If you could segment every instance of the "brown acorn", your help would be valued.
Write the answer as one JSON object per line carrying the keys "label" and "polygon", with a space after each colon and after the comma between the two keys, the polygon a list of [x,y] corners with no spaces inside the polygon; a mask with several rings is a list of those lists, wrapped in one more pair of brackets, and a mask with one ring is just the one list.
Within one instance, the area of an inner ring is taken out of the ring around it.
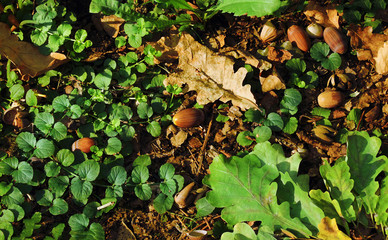
{"label": "brown acorn", "polygon": [[292,25],[287,31],[288,38],[290,42],[295,43],[299,49],[305,52],[309,51],[310,47],[311,44],[310,39],[307,33],[302,27],[296,25]]}
{"label": "brown acorn", "polygon": [[204,120],[204,114],[202,110],[194,108],[189,108],[178,112],[173,118],[173,123],[177,126],[183,128],[188,128],[192,127],[197,126],[203,122]]}
{"label": "brown acorn", "polygon": [[342,33],[338,30],[332,27],[326,27],[323,33],[324,40],[329,46],[332,51],[340,54],[344,54],[347,50],[347,45],[346,40]]}
{"label": "brown acorn", "polygon": [[334,108],[338,106],[343,102],[344,98],[343,94],[341,92],[333,90],[327,89],[318,96],[318,103],[320,107],[325,108]]}
{"label": "brown acorn", "polygon": [[85,153],[89,153],[91,150],[90,151],[91,146],[95,145],[95,143],[93,139],[87,137],[79,139],[72,144],[72,151],[75,151],[77,149]]}

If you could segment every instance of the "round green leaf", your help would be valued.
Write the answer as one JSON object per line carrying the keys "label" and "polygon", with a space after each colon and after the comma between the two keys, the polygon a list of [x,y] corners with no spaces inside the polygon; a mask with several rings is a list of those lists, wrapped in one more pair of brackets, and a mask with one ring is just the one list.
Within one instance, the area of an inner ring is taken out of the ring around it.
{"label": "round green leaf", "polygon": [[22,98],[23,98],[25,90],[24,89],[22,85],[20,84],[16,84],[14,85],[9,89],[10,93],[10,95],[11,99],[16,101],[21,99]]}
{"label": "round green leaf", "polygon": [[0,222],[3,221],[9,222],[13,222],[15,221],[15,217],[12,211],[7,209],[5,209],[0,212],[1,217],[0,218]]}
{"label": "round green leaf", "polygon": [[68,99],[66,95],[60,95],[62,96],[55,97],[53,100],[52,105],[54,109],[54,112],[63,112],[67,110],[71,105],[69,100]]}
{"label": "round green leaf", "polygon": [[253,136],[256,138],[256,142],[260,142],[258,143],[264,142],[269,140],[272,135],[272,131],[269,127],[265,126],[259,126],[255,128],[253,132]]}
{"label": "round green leaf", "polygon": [[72,119],[76,119],[80,118],[82,114],[82,110],[80,106],[78,105],[73,105],[70,107],[71,117]]}
{"label": "round green leaf", "polygon": [[0,182],[0,196],[3,196],[12,188],[13,184],[11,183],[7,184],[9,183],[4,182]]}
{"label": "round green leaf", "polygon": [[53,124],[54,124],[54,118],[51,113],[45,112],[40,113],[36,114],[34,121],[35,126],[45,134],[48,134],[51,129]]}
{"label": "round green leaf", "polygon": [[46,189],[42,190],[38,190],[35,195],[35,197],[37,201],[38,204],[42,206],[50,206],[54,198],[53,194],[48,190]]}
{"label": "round green leaf", "polygon": [[133,167],[138,166],[143,166],[147,167],[147,166],[151,165],[151,159],[149,155],[141,155],[137,157],[134,161],[132,165]]}
{"label": "round green leaf", "polygon": [[153,204],[155,209],[158,213],[162,214],[171,209],[171,208],[173,204],[174,200],[172,196],[166,195],[162,193],[155,198]]}
{"label": "round green leaf", "polygon": [[108,90],[112,79],[112,71],[108,69],[106,69],[101,73],[97,74],[95,78],[94,79],[94,84],[100,89],[104,90]]}
{"label": "round green leaf", "polygon": [[111,168],[107,179],[109,183],[117,185],[121,185],[125,183],[127,176],[127,172],[126,172],[124,167],[120,166],[116,166],[112,168]]}
{"label": "round green leaf", "polygon": [[108,155],[113,155],[120,152],[122,147],[122,143],[121,142],[118,138],[114,137],[108,139],[108,144],[105,150]]}
{"label": "round green leaf", "polygon": [[62,165],[67,167],[71,165],[74,161],[75,158],[73,153],[68,149],[62,149],[58,151],[57,156],[58,161],[62,163]]}
{"label": "round green leaf", "polygon": [[281,102],[281,105],[286,108],[288,109],[292,109],[297,108],[297,106],[301,103],[302,99],[302,96],[298,90],[291,88],[289,88],[284,91],[284,96]]}
{"label": "round green leaf", "polygon": [[36,144],[36,139],[34,135],[32,133],[28,132],[23,132],[19,134],[16,139],[16,143],[17,143],[19,148],[23,150],[24,152],[28,152],[34,149]]}
{"label": "round green leaf", "polygon": [[161,127],[159,123],[155,121],[153,121],[148,125],[146,126],[146,130],[154,137],[158,137],[161,133]]}
{"label": "round green leaf", "polygon": [[167,195],[172,195],[176,192],[177,188],[177,185],[174,179],[170,178],[172,179],[166,179],[164,182],[160,183],[160,189],[162,192],[163,193]]}
{"label": "round green leaf", "polygon": [[147,184],[139,184],[141,185],[137,185],[134,190],[135,191],[135,195],[140,199],[144,201],[150,199],[152,195],[152,191],[149,185]]}
{"label": "round green leaf", "polygon": [[71,192],[74,196],[74,198],[81,201],[87,199],[91,194],[93,190],[93,185],[88,181],[81,180],[79,177],[76,177],[72,179],[70,188]]}
{"label": "round green leaf", "polygon": [[69,178],[66,176],[57,176],[59,177],[54,177],[49,179],[48,184],[49,188],[51,191],[55,196],[56,197],[61,197],[65,192],[69,184]]}
{"label": "round green leaf", "polygon": [[67,213],[68,209],[68,205],[66,201],[65,200],[60,198],[55,198],[52,205],[49,209],[50,213],[53,215],[59,215]]}
{"label": "round green leaf", "polygon": [[149,176],[149,169],[144,166],[137,166],[132,170],[131,177],[132,182],[137,183],[135,184],[144,183],[148,180]]}
{"label": "round green leaf", "polygon": [[322,62],[322,66],[327,69],[333,71],[337,69],[341,66],[342,61],[340,55],[337,53],[332,53],[329,57],[329,58],[324,59]]}
{"label": "round green leaf", "polygon": [[122,198],[123,196],[123,189],[121,185],[113,185],[112,187],[108,187],[105,192],[105,196],[108,198]]}
{"label": "round green leaf", "polygon": [[61,168],[56,162],[52,161],[51,161],[47,163],[46,163],[44,167],[45,172],[47,177],[53,177],[57,176],[60,172]]}
{"label": "round green leaf", "polygon": [[95,222],[91,224],[88,232],[91,237],[91,239],[100,240],[105,240],[105,232],[102,226],[98,223],[95,223]]}
{"label": "round green leaf", "polygon": [[15,217],[15,221],[19,221],[23,219],[25,215],[25,212],[23,208],[19,205],[14,204],[9,206],[8,205],[8,209],[12,211]]}
{"label": "round green leaf", "polygon": [[298,121],[295,117],[291,117],[286,119],[285,118],[283,132],[287,133],[288,134],[293,134],[297,129],[298,125]]}
{"label": "round green leaf", "polygon": [[60,141],[66,138],[67,134],[67,128],[64,124],[60,122],[56,122],[54,125],[53,129],[51,130],[50,134],[56,141]]}
{"label": "round green leaf", "polygon": [[1,174],[10,175],[13,171],[17,169],[19,162],[19,160],[15,157],[9,157],[11,158],[7,158],[0,162],[0,172]]}
{"label": "round green leaf", "polygon": [[325,43],[321,42],[317,42],[319,43],[316,43],[311,47],[310,52],[311,57],[317,61],[320,61],[318,62],[325,60],[328,55],[330,51],[330,50],[329,46]]}
{"label": "round green leaf", "polygon": [[174,166],[170,163],[166,163],[162,165],[159,170],[159,175],[161,179],[169,179],[173,178],[174,174],[175,174],[175,170]]}
{"label": "round green leaf", "polygon": [[68,223],[71,228],[72,231],[82,231],[80,232],[87,230],[89,223],[89,219],[83,214],[73,214],[69,219]]}
{"label": "round green leaf", "polygon": [[286,66],[286,67],[288,70],[293,72],[299,75],[303,73],[306,69],[306,65],[305,61],[302,60],[298,58],[292,58],[291,60],[287,61]]}
{"label": "round green leaf", "polygon": [[96,217],[97,213],[97,207],[101,206],[102,205],[97,202],[91,202],[89,203],[85,206],[83,210],[83,214],[90,219]]}
{"label": "round green leaf", "polygon": [[140,73],[144,73],[147,69],[146,65],[143,63],[139,63],[136,67],[137,71]]}
{"label": "round green leaf", "polygon": [[153,110],[151,106],[144,102],[141,102],[137,108],[137,112],[139,116],[141,119],[145,119],[150,118],[153,114]]}
{"label": "round green leaf", "polygon": [[244,132],[240,132],[237,137],[236,140],[241,146],[248,146],[252,144],[253,142],[253,140],[251,139],[253,136],[253,134],[251,132],[247,131],[242,131]]}
{"label": "round green leaf", "polygon": [[272,112],[273,113],[268,114],[268,116],[266,120],[264,121],[264,125],[270,127],[272,131],[281,131],[283,128],[283,121],[280,115],[276,113]]}
{"label": "round green leaf", "polygon": [[26,94],[26,102],[28,106],[36,106],[38,102],[35,93],[32,89],[29,89]]}
{"label": "round green leaf", "polygon": [[94,181],[98,176],[100,171],[100,167],[99,163],[93,160],[86,160],[79,165],[77,171],[76,171],[81,179],[89,181]]}
{"label": "round green leaf", "polygon": [[24,201],[24,197],[22,193],[17,187],[13,186],[9,192],[1,198],[1,203],[7,206],[9,206],[14,204],[19,205],[23,203]]}
{"label": "round green leaf", "polygon": [[14,181],[17,183],[29,183],[33,178],[33,169],[29,163],[23,161],[18,165],[18,169],[12,172],[12,176]]}
{"label": "round green leaf", "polygon": [[52,141],[45,139],[41,139],[37,142],[36,147],[36,148],[34,152],[34,155],[39,158],[47,158],[53,155],[55,150],[55,147]]}

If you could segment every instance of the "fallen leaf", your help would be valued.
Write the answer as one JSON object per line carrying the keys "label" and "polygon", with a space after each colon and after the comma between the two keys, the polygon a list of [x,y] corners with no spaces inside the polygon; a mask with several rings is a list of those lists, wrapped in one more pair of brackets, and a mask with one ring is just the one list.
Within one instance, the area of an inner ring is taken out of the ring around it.
{"label": "fallen leaf", "polygon": [[264,92],[268,92],[274,90],[286,89],[286,85],[285,85],[283,80],[282,79],[277,73],[275,69],[273,69],[271,73],[268,75],[260,75],[260,82],[262,87],[262,91]]}
{"label": "fallen leaf", "polygon": [[197,102],[202,105],[219,100],[223,102],[232,101],[232,104],[239,107],[243,110],[251,108],[258,109],[250,85],[242,85],[247,72],[246,68],[240,68],[234,73],[234,61],[230,58],[225,56],[221,56],[195,41],[193,37],[186,33],[183,33],[175,49],[179,56],[179,63],[176,72],[169,75],[164,82],[166,86],[170,84],[176,84],[180,86],[187,84],[188,88],[184,91],[197,91]]}
{"label": "fallen leaf", "polygon": [[104,30],[110,37],[115,38],[116,38],[120,30],[120,26],[125,22],[125,20],[121,18],[114,15],[106,16],[102,16],[94,15],[94,17],[92,19],[97,29]]}
{"label": "fallen leaf", "polygon": [[387,74],[388,72],[388,41],[384,43],[384,46],[380,48],[378,52],[376,57],[374,58],[376,63],[375,62],[376,72],[379,74]]}
{"label": "fallen leaf", "polygon": [[317,236],[321,239],[324,240],[351,240],[351,238],[341,231],[339,229],[335,219],[331,219],[328,217],[324,217],[318,226],[319,232]]}
{"label": "fallen leaf", "polygon": [[170,139],[171,143],[174,147],[179,147],[186,141],[187,137],[187,132],[180,130],[182,131],[180,131]]}
{"label": "fallen leaf", "polygon": [[22,41],[19,41],[16,35],[12,34],[7,24],[3,23],[0,23],[0,54],[8,58],[12,63],[16,65],[22,75],[22,79],[28,79],[28,77],[35,77],[44,73],[49,70],[57,67],[62,64],[66,63],[69,59],[65,55],[58,53],[52,53],[48,56],[42,55],[37,47],[30,43]]}
{"label": "fallen leaf", "polygon": [[288,51],[284,49],[276,49],[275,47],[269,46],[268,49],[268,53],[267,57],[269,60],[282,63],[287,60],[290,60],[292,56],[292,54]]}
{"label": "fallen leaf", "polygon": [[333,4],[323,7],[318,3],[313,1],[309,1],[308,5],[305,8],[304,13],[309,20],[309,21],[318,23],[319,24],[325,27],[334,27],[338,29],[339,27],[339,17],[338,13]]}

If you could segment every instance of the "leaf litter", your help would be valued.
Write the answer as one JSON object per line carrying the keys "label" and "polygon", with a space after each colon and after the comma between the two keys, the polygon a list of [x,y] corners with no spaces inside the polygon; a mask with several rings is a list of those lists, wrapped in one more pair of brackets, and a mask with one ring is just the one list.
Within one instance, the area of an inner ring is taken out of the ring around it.
{"label": "leaf litter", "polygon": [[50,55],[46,56],[40,53],[38,48],[32,44],[24,41],[19,41],[17,35],[12,34],[10,29],[7,24],[0,22],[0,54],[3,55],[13,62],[17,67],[21,74],[23,79],[27,79],[30,77],[36,77],[69,61],[65,55],[60,53],[50,53]]}

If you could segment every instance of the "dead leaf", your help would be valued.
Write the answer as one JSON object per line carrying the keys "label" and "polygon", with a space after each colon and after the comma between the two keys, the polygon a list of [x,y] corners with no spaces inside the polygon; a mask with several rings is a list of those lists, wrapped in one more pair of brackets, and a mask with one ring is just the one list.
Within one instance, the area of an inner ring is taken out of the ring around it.
{"label": "dead leaf", "polygon": [[268,92],[274,90],[286,89],[286,85],[285,85],[283,80],[282,79],[277,73],[275,69],[273,69],[272,73],[269,75],[262,75],[260,76],[260,80],[263,92]]}
{"label": "dead leaf", "polygon": [[180,130],[182,131],[180,131],[170,139],[171,143],[174,147],[179,147],[186,141],[187,137],[187,132]]}
{"label": "dead leaf", "polygon": [[175,49],[179,56],[179,62],[177,71],[164,80],[164,85],[175,84],[182,86],[187,83],[188,87],[185,91],[197,91],[197,102],[202,105],[219,100],[223,102],[232,101],[232,104],[239,107],[243,110],[251,108],[258,109],[250,85],[242,85],[247,72],[246,68],[239,68],[235,73],[233,69],[234,61],[228,57],[221,56],[195,41],[189,34],[183,33]]}
{"label": "dead leaf", "polygon": [[19,70],[22,75],[22,79],[26,79],[29,77],[35,77],[44,73],[49,70],[57,67],[62,64],[66,63],[68,60],[66,56],[62,54],[58,53],[52,53],[48,56],[42,55],[37,47],[32,44],[27,42],[19,41],[16,35],[12,34],[7,24],[3,23],[0,23],[0,54],[3,55],[13,62],[17,66]]}
{"label": "dead leaf", "polygon": [[339,229],[335,219],[331,219],[328,217],[324,217],[318,226],[319,232],[317,236],[321,239],[324,240],[351,240],[351,238],[341,231]]}
{"label": "dead leaf", "polygon": [[304,13],[308,19],[312,22],[315,22],[325,27],[334,27],[338,29],[339,27],[339,16],[337,11],[334,5],[333,4],[323,7],[318,3],[310,0],[304,11]]}
{"label": "dead leaf", "polygon": [[284,49],[276,49],[275,47],[269,46],[268,49],[268,53],[267,57],[269,60],[282,63],[287,60],[290,60],[292,56],[292,54],[288,51]]}
{"label": "dead leaf", "polygon": [[377,57],[374,58],[376,63],[375,62],[376,72],[379,74],[387,74],[388,72],[388,41],[386,42],[385,42],[383,47],[380,48],[377,54]]}
{"label": "dead leaf", "polygon": [[121,222],[120,226],[118,230],[117,236],[117,240],[136,240],[136,238],[134,234],[130,228],[125,224],[123,220],[121,220]]}
{"label": "dead leaf", "polygon": [[121,18],[114,15],[107,16],[103,16],[93,15],[93,17],[92,19],[97,29],[102,30],[104,30],[110,37],[115,38],[116,38],[120,30],[120,26],[125,22],[125,20]]}
{"label": "dead leaf", "polygon": [[348,31],[347,35],[350,36],[350,43],[352,47],[352,48],[361,49],[367,49],[371,50],[373,56],[376,57],[379,50],[383,46],[386,41],[388,41],[388,36],[383,34],[381,34],[373,33],[373,28],[369,26],[364,28],[363,28],[359,26],[351,26]]}

